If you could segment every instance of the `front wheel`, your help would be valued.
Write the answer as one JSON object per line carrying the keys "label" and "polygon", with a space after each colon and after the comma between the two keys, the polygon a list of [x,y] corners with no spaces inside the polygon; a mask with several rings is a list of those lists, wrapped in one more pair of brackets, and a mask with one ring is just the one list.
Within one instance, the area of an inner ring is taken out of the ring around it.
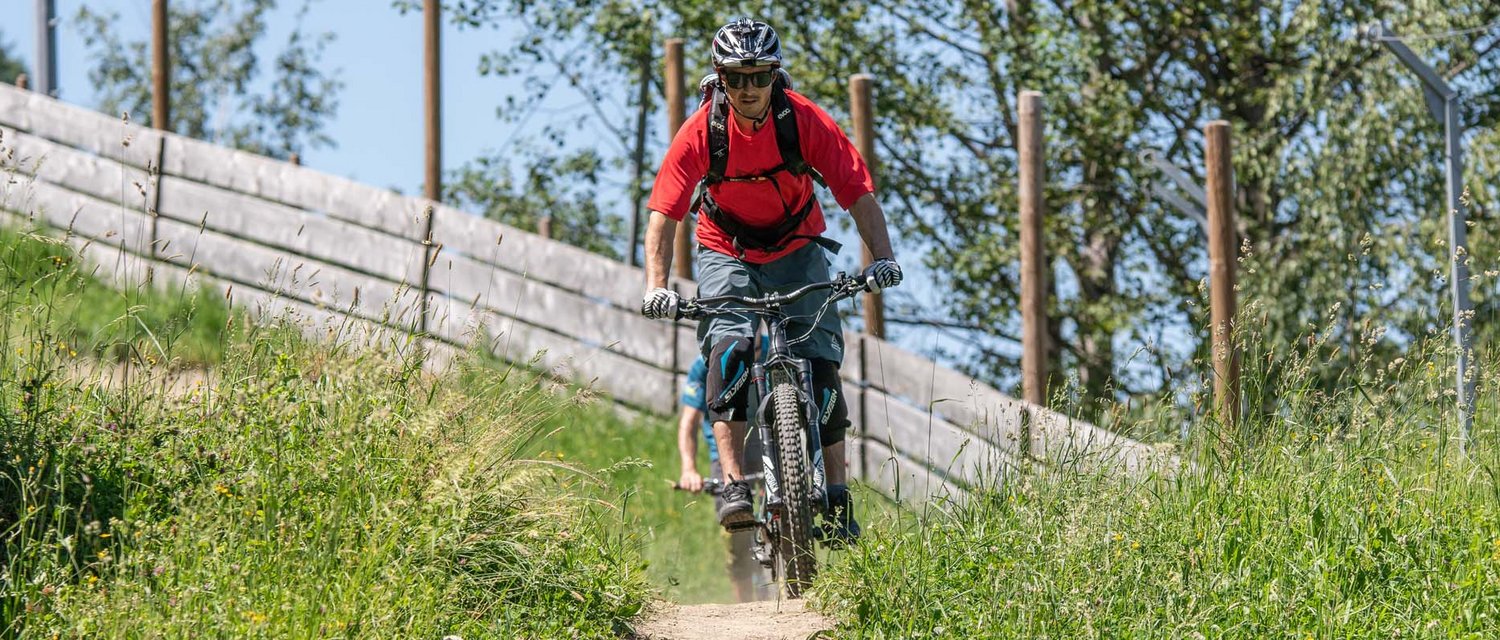
{"label": "front wheel", "polygon": [[788,599],[799,598],[805,589],[810,586],[816,572],[814,549],[812,535],[812,506],[809,500],[809,485],[806,418],[798,399],[797,386],[784,374],[773,374],[772,401],[781,490],[782,506],[780,524],[777,539],[777,553]]}

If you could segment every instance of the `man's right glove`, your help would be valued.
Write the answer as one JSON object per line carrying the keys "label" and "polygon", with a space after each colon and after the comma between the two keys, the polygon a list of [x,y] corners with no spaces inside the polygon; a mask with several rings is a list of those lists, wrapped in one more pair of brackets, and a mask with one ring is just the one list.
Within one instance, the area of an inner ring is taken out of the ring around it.
{"label": "man's right glove", "polygon": [[863,275],[865,276],[868,290],[873,293],[879,293],[883,290],[899,285],[902,281],[903,277],[901,269],[894,259],[888,258],[881,258],[866,268]]}
{"label": "man's right glove", "polygon": [[655,319],[676,319],[678,315],[680,296],[674,291],[662,288],[652,288],[644,297],[641,308],[641,312],[645,317]]}

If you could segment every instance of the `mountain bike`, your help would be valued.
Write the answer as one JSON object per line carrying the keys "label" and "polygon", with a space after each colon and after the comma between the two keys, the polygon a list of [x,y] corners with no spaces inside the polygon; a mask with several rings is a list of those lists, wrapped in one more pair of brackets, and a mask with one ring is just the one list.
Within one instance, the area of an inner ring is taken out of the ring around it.
{"label": "mountain bike", "polygon": [[[774,293],[760,298],[728,295],[684,300],[679,307],[679,318],[698,320],[715,315],[752,315],[757,334],[763,326],[770,340],[753,365],[748,424],[762,446],[764,496],[755,517],[756,557],[773,571],[773,579],[782,580],[788,598],[799,598],[817,573],[813,543],[812,520],[815,508],[820,513],[828,512],[826,472],[822,453],[819,413],[815,398],[811,365],[807,360],[793,356],[789,347],[811,336],[823,314],[840,301],[866,291],[866,277],[838,274],[834,280],[806,285],[788,293]],[[829,291],[828,298],[812,320],[808,334],[788,339],[786,308],[811,293]],[[712,493],[723,485],[706,481],[705,489]]]}

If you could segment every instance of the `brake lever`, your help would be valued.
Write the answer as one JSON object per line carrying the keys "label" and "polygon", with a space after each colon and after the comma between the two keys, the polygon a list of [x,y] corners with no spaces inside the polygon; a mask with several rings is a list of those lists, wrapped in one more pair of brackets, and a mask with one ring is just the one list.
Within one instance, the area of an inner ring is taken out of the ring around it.
{"label": "brake lever", "polygon": [[694,320],[701,319],[702,315],[702,307],[695,303],[689,303],[685,301],[678,306],[676,317],[673,320]]}

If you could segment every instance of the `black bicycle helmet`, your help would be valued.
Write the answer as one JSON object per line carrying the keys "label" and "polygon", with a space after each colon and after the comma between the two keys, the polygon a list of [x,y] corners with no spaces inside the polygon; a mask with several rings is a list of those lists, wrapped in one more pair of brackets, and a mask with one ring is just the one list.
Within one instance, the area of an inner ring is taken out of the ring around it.
{"label": "black bicycle helmet", "polygon": [[735,21],[720,28],[714,38],[712,45],[712,62],[715,68],[759,66],[780,66],[782,62],[780,40],[774,29],[763,22],[746,18]]}

